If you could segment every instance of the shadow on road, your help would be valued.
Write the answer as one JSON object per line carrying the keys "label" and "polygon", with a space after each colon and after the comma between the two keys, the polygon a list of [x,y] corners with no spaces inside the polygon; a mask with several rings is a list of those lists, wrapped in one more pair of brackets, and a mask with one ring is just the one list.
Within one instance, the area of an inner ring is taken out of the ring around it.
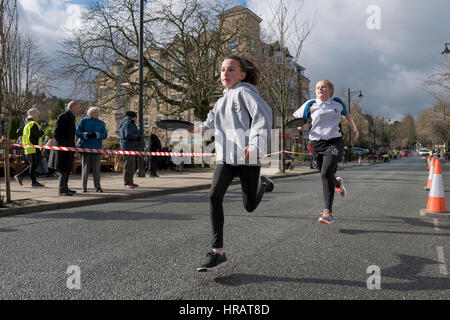
{"label": "shadow on road", "polygon": [[[450,290],[450,279],[443,277],[429,277],[420,275],[424,270],[425,266],[430,265],[438,265],[439,262],[426,258],[397,254],[396,256],[400,259],[400,263],[390,268],[381,270],[381,290],[406,291],[439,290]],[[367,288],[367,283],[364,281],[360,281],[333,279],[305,278],[299,278],[281,277],[251,274],[237,273],[215,278],[214,281],[219,284],[226,286],[235,287],[256,283],[273,282],[279,282],[298,283],[356,287],[363,288]],[[401,282],[388,282],[383,279],[388,278],[404,280]]]}
{"label": "shadow on road", "polygon": [[94,221],[139,221],[156,219],[159,220],[176,220],[180,221],[185,220],[191,220],[196,219],[191,216],[186,214],[170,213],[145,212],[135,211],[129,211],[122,210],[118,211],[110,211],[106,212],[100,211],[92,211],[68,213],[56,213],[40,214],[35,216],[31,216],[28,218],[33,219],[80,219]]}
{"label": "shadow on road", "polygon": [[[376,230],[366,230],[346,229],[339,229],[339,232],[344,234],[353,235],[363,234],[374,233],[396,234],[409,235],[422,235],[427,236],[425,235],[435,236],[437,235],[436,233],[416,232],[396,231]],[[450,236],[450,233],[439,233],[438,235],[441,236]]]}

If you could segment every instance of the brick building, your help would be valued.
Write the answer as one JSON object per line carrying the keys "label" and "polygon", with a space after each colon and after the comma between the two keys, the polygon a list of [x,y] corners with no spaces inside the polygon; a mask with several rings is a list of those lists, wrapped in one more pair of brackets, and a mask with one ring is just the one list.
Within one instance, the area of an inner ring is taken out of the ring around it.
{"label": "brick building", "polygon": [[[269,59],[275,64],[285,61],[295,68],[294,76],[289,86],[291,94],[289,101],[289,112],[290,116],[309,96],[309,79],[304,76],[305,68],[290,60],[292,57],[286,48],[281,48],[277,42],[269,44],[262,41],[260,35],[260,28],[261,18],[247,8],[237,5],[218,17],[224,21],[224,26],[240,25],[239,31],[234,36],[224,33],[223,37],[228,37],[227,48],[230,53],[235,52],[256,62]],[[126,61],[117,60],[111,69],[118,78],[115,82],[111,84],[112,80],[101,77],[97,77],[97,105],[101,106],[102,110],[101,118],[105,121],[109,135],[119,135],[119,123],[127,110],[138,112],[138,96],[127,99],[123,98],[124,87],[120,83],[127,82],[138,82],[138,67],[134,64],[128,65]],[[154,125],[155,121],[165,119],[178,119],[192,122],[202,120],[197,118],[192,110],[187,110],[180,113],[176,112],[171,114],[172,107],[166,101],[156,98],[144,104],[144,128],[146,132]],[[155,63],[161,63],[161,53],[156,48],[148,50],[145,54],[146,58]],[[287,131],[287,147],[291,146],[299,136],[299,132],[293,129]],[[128,79],[121,79],[120,75],[125,68],[135,70],[127,75]],[[173,91],[172,100],[181,101],[184,97]],[[274,111],[274,128],[279,127],[279,120]],[[162,141],[166,141],[166,132],[160,130],[159,134]],[[217,89],[217,99],[220,95],[221,89],[219,85]],[[172,92],[168,88],[166,94],[170,96]],[[287,59],[279,59],[283,53]],[[217,65],[217,73],[221,66]],[[111,87],[116,90],[107,90]]]}

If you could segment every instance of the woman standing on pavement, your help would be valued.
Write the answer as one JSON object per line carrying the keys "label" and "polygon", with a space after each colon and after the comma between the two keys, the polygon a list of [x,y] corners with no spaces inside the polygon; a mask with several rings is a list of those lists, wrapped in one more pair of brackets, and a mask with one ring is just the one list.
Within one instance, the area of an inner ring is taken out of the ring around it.
{"label": "woman standing on pavement", "polygon": [[345,105],[340,98],[333,97],[334,87],[332,83],[328,80],[319,80],[316,85],[316,99],[307,101],[294,113],[294,117],[299,118],[311,119],[311,127],[309,133],[309,138],[312,142],[312,151],[321,175],[325,208],[322,212],[318,222],[326,224],[334,223],[332,209],[335,191],[339,193],[341,197],[345,197],[346,191],[341,177],[335,177],[338,162],[342,159],[344,144],[342,137],[341,124],[341,116],[352,126],[355,141],[359,138],[359,133],[351,115],[347,111]]}
{"label": "woman standing on pavement", "polygon": [[[99,119],[100,109],[97,107],[90,107],[87,112],[88,117],[81,119],[78,124],[76,130],[76,136],[80,139],[78,147],[82,148],[97,149],[102,149],[102,140],[107,139],[107,133],[105,123]],[[102,153],[97,153],[81,152],[82,172],[82,192],[87,192],[87,182],[90,170],[92,169],[94,186],[97,192],[103,192],[100,183],[100,174]]]}
{"label": "woman standing on pavement", "polygon": [[208,115],[206,120],[202,125],[202,134],[208,129],[214,129],[215,134],[216,166],[209,195],[210,213],[213,235],[212,251],[208,253],[206,263],[196,270],[201,272],[214,270],[225,265],[227,261],[223,246],[223,234],[224,218],[223,201],[225,193],[236,175],[240,178],[244,205],[245,209],[249,212],[254,211],[262,199],[264,192],[270,192],[273,188],[273,183],[267,178],[260,174],[260,163],[259,158],[265,154],[267,138],[270,134],[272,123],[272,110],[259,95],[256,87],[259,77],[259,70],[247,59],[237,56],[229,56],[223,60],[221,68],[221,81],[226,89],[223,97],[219,99]]}

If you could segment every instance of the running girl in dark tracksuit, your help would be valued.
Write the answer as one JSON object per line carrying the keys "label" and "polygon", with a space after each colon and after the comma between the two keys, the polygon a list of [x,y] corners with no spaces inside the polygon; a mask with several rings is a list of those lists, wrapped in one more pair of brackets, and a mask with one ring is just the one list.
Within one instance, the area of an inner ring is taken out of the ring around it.
{"label": "running girl in dark tracksuit", "polygon": [[266,153],[268,140],[272,124],[272,110],[259,95],[256,87],[259,76],[259,70],[247,59],[237,56],[230,56],[224,59],[221,68],[221,81],[226,89],[223,97],[219,99],[202,124],[202,134],[208,129],[214,130],[215,137],[216,167],[209,196],[211,221],[213,234],[212,251],[207,254],[207,261],[196,270],[201,272],[214,270],[228,264],[223,247],[223,229],[224,221],[223,200],[228,187],[236,176],[240,177],[244,207],[249,212],[254,211],[261,201],[264,193],[272,191],[273,187],[272,181],[260,174],[261,163],[260,158]]}
{"label": "running girl in dark tracksuit", "polygon": [[294,113],[294,117],[311,119],[311,127],[309,133],[309,138],[312,142],[312,151],[321,175],[325,208],[322,212],[318,222],[326,224],[334,223],[333,219],[332,208],[335,191],[339,193],[341,197],[345,197],[346,191],[341,177],[335,177],[338,162],[342,158],[344,146],[340,122],[342,117],[351,125],[353,132],[355,141],[359,138],[359,133],[351,115],[347,111],[345,104],[339,98],[333,97],[334,87],[330,81],[326,80],[319,80],[316,85],[316,99],[307,101]]}

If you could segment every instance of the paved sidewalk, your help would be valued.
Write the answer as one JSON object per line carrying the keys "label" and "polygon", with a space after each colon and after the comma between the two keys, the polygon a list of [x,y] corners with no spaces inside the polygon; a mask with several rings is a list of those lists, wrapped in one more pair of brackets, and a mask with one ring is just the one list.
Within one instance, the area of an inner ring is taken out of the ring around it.
{"label": "paved sidewalk", "polygon": [[[73,197],[58,196],[58,178],[38,177],[39,182],[43,183],[46,187],[32,187],[29,178],[25,176],[22,187],[11,177],[11,204],[6,204],[4,208],[0,208],[0,217],[11,215],[83,206],[152,196],[165,194],[191,191],[210,188],[213,170],[209,168],[194,168],[189,171],[180,173],[169,171],[158,172],[160,178],[152,178],[147,175],[141,178],[135,175],[134,182],[140,187],[130,190],[125,190],[123,183],[123,177],[121,173],[101,173],[101,183],[104,193],[95,192],[91,174],[88,181],[88,193],[81,193],[81,174],[70,175],[69,188],[78,191]],[[278,174],[278,168],[262,167],[262,174],[275,179],[306,174],[317,173],[319,170],[311,169],[307,165],[297,165],[293,170],[286,170],[286,175]],[[1,181],[1,196],[5,196],[4,177]],[[357,162],[352,162],[349,166],[357,166]],[[367,162],[362,165],[369,165]]]}

